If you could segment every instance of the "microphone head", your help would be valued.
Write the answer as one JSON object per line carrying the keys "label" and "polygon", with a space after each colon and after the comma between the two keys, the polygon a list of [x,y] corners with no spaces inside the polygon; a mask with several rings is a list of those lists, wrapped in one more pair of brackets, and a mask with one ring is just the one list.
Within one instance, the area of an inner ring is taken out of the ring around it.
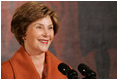
{"label": "microphone head", "polygon": [[78,73],[73,69],[72,69],[68,71],[68,76],[67,74],[68,79],[78,79]]}
{"label": "microphone head", "polygon": [[89,67],[88,68],[85,64],[81,63],[78,67],[78,69],[83,76],[86,76],[88,71],[90,70]]}
{"label": "microphone head", "polygon": [[62,74],[67,75],[67,73],[70,69],[71,70],[69,66],[64,63],[60,63],[58,66],[58,69]]}
{"label": "microphone head", "polygon": [[85,64],[81,63],[78,67],[78,69],[83,76],[89,76],[87,77],[92,76],[96,76],[96,73],[87,66]]}

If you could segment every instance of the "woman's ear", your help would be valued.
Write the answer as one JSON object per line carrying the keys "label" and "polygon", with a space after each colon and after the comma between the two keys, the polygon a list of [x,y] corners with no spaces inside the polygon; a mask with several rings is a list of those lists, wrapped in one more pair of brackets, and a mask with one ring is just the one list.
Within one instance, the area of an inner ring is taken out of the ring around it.
{"label": "woman's ear", "polygon": [[22,39],[25,40],[26,40],[26,33],[23,37],[22,35]]}

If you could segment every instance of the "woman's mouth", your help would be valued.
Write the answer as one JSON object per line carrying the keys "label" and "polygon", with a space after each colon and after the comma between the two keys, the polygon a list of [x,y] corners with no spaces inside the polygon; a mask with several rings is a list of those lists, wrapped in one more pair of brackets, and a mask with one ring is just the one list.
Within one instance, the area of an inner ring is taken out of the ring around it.
{"label": "woman's mouth", "polygon": [[38,39],[40,40],[37,40],[43,44],[48,44],[48,40],[44,39]]}

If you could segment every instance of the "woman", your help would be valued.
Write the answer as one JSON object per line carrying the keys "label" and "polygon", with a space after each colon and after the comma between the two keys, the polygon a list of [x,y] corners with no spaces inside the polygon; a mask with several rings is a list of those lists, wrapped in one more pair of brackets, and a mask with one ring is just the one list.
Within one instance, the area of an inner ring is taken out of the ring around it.
{"label": "woman", "polygon": [[48,51],[48,49],[53,39],[55,34],[57,33],[58,27],[58,19],[56,13],[43,4],[42,4],[38,2],[28,2],[17,8],[17,9],[14,14],[12,19],[11,26],[11,30],[14,35],[21,46],[21,47],[14,55],[11,59],[2,63],[1,68],[1,78],[4,79],[45,79],[65,79],[67,78],[65,75],[61,74],[57,68],[58,66],[62,61],[61,61],[54,56],[53,54]]}

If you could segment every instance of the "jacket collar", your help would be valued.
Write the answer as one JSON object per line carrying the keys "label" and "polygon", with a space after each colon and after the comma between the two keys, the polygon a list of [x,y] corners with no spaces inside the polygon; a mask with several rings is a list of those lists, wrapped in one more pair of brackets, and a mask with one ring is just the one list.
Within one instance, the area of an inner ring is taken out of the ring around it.
{"label": "jacket collar", "polygon": [[[16,79],[40,79],[40,76],[37,71],[31,59],[28,54],[25,50],[23,46],[21,46],[21,47],[15,54],[12,58],[11,61],[13,69],[15,76]],[[46,55],[47,70],[47,76],[44,78],[48,78],[52,79],[55,78],[53,79],[58,78],[56,79],[61,78],[67,78],[59,72],[57,68],[59,63],[61,63],[61,61],[59,60],[52,54],[48,51],[47,50]]]}
{"label": "jacket collar", "polygon": [[24,49],[22,45],[21,47],[15,54],[12,58],[11,61],[13,68],[16,80],[17,79],[31,79],[36,78],[34,79],[39,79],[40,77],[37,71],[36,70],[34,65],[31,59],[27,53]]}

